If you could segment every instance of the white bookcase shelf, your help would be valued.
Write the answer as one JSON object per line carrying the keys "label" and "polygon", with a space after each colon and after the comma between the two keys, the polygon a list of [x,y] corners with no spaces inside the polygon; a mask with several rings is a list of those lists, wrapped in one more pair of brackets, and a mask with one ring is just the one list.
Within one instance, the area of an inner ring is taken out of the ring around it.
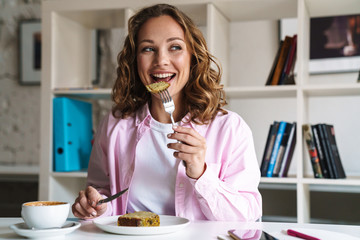
{"label": "white bookcase shelf", "polygon": [[262,177],[261,179],[261,183],[278,184],[294,184],[298,183],[299,180],[294,176],[290,176],[286,178],[272,178]]}
{"label": "white bookcase shelf", "polygon": [[[360,116],[360,84],[356,83],[357,73],[338,74],[315,76],[308,74],[309,54],[310,17],[356,14],[360,14],[360,5],[358,0],[231,0],[189,0],[177,1],[167,0],[168,3],[176,5],[191,17],[204,33],[210,50],[221,62],[223,70],[223,82],[230,110],[238,112],[250,126],[253,132],[257,156],[260,166],[269,126],[274,120],[297,121],[297,143],[289,172],[289,178],[262,178],[260,188],[277,189],[291,189],[296,191],[297,221],[301,223],[309,222],[311,216],[310,197],[312,191],[357,192],[360,186],[360,167],[357,161],[360,157],[360,127],[358,123]],[[52,98],[59,96],[64,96],[91,100],[98,99],[110,99],[111,89],[92,88],[91,81],[91,32],[95,29],[123,28],[126,33],[127,21],[136,10],[144,6],[144,1],[136,0],[49,0],[42,2],[42,50],[41,133],[40,192],[39,199],[60,200],[73,202],[79,191],[85,187],[87,172],[75,172],[63,173],[53,172],[52,143],[53,138],[52,119]],[[302,138],[301,125],[305,123],[314,123],[325,122],[334,124],[341,157],[348,179],[314,179],[310,163]],[[276,86],[264,86],[278,46],[278,21],[282,18],[297,18],[298,24],[297,66],[296,85]],[[154,0],[148,0],[146,6],[158,2]]]}
{"label": "white bookcase shelf", "polygon": [[87,178],[87,172],[84,172],[81,171],[77,172],[53,172],[50,174],[54,177],[59,178]]}
{"label": "white bookcase shelf", "polygon": [[96,89],[84,89],[83,90],[79,89],[67,89],[69,90],[62,89],[54,90],[53,93],[54,95],[61,96],[75,97],[91,99],[110,99],[112,89],[104,88],[100,88]]}
{"label": "white bookcase shelf", "polygon": [[245,99],[252,98],[275,98],[292,97],[296,97],[297,87],[293,85],[289,86],[263,86],[247,87],[249,86],[243,87],[227,87],[225,88],[226,96],[232,98],[237,98],[237,99],[241,98]]}
{"label": "white bookcase shelf", "polygon": [[359,96],[360,90],[360,85],[359,83],[356,83],[352,84],[344,84],[318,85],[314,85],[304,86],[303,91],[308,97],[325,96]]}

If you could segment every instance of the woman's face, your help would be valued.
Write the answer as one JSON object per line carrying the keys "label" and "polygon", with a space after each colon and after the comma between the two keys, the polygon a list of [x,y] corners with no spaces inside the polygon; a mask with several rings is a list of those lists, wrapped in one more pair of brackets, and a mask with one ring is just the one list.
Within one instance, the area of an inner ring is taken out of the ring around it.
{"label": "woman's face", "polygon": [[191,56],[191,54],[187,46],[184,32],[179,24],[171,17],[166,15],[166,16],[155,17],[148,20],[143,24],[138,33],[137,46],[138,46],[137,55],[137,59],[138,71],[141,81],[145,85],[160,81],[164,81],[170,83],[169,91],[171,96],[176,98],[183,88],[189,79]]}

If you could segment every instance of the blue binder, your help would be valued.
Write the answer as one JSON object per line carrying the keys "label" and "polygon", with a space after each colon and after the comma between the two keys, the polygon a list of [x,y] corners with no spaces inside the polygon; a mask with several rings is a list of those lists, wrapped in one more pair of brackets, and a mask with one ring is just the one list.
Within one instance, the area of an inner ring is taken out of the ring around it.
{"label": "blue binder", "polygon": [[92,107],[91,103],[86,102],[63,97],[58,97],[53,99],[53,139],[54,167],[54,171],[58,172],[71,171],[77,171],[87,169],[92,146],[91,141],[93,137],[92,130]]}

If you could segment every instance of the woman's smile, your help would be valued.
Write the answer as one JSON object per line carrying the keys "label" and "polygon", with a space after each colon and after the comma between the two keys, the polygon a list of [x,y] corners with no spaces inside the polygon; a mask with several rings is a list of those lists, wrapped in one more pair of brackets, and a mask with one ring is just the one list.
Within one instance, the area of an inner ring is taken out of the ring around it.
{"label": "woman's smile", "polygon": [[155,82],[162,81],[169,82],[177,75],[174,73],[154,73],[149,75],[151,75],[151,76]]}

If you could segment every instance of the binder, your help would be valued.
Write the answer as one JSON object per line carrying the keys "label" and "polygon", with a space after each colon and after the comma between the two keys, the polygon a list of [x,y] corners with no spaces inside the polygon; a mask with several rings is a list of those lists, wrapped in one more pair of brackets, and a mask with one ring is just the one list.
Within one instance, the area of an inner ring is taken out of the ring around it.
{"label": "binder", "polygon": [[53,136],[54,170],[55,172],[78,171],[87,169],[92,146],[91,141],[93,137],[92,130],[92,104],[87,102],[77,100],[64,97],[58,97],[53,99]]}

